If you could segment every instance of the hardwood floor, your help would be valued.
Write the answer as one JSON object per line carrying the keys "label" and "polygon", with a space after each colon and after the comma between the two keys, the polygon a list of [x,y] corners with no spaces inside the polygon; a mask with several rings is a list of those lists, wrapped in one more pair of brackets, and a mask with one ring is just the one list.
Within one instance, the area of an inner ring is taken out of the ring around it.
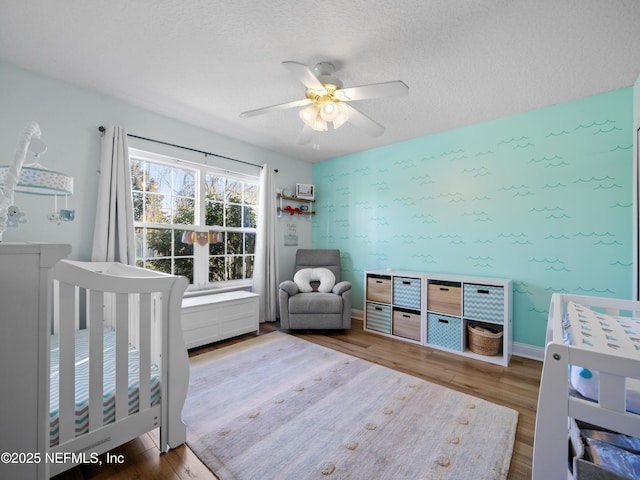
{"label": "hardwood floor", "polygon": [[[517,410],[519,414],[515,445],[508,480],[530,479],[536,409],[542,363],[520,357],[512,357],[509,367],[501,367],[373,334],[363,331],[361,321],[355,319],[350,330],[343,332],[290,332],[301,338],[423,379],[456,390]],[[77,479],[174,479],[179,480],[216,478],[195,456],[186,445],[161,455],[157,452],[157,431],[142,436],[112,451],[110,455],[122,455],[126,462],[120,465],[112,464],[98,468],[86,466],[77,467],[54,478],[58,480]],[[251,338],[247,335],[190,351],[190,357]],[[278,329],[274,324],[261,324],[261,335]]]}

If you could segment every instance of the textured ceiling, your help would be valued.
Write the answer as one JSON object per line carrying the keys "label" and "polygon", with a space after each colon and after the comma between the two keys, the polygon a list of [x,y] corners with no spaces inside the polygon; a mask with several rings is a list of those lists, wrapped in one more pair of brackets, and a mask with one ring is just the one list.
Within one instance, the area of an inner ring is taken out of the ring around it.
{"label": "textured ceiling", "polygon": [[[416,1],[250,0],[223,1],[213,0],[0,0],[0,60],[98,92],[104,93],[156,112],[302,160],[317,161],[493,119],[632,85],[640,72],[640,0],[420,0]],[[345,87],[401,79],[410,87],[409,97],[357,101],[351,104],[386,127],[384,135],[373,139],[350,125],[315,135],[319,149],[295,144],[302,125],[295,109],[252,118],[239,118],[242,111],[304,98],[305,88],[280,64],[287,59],[311,65],[323,60],[334,62]],[[145,131],[131,133],[152,136]]]}

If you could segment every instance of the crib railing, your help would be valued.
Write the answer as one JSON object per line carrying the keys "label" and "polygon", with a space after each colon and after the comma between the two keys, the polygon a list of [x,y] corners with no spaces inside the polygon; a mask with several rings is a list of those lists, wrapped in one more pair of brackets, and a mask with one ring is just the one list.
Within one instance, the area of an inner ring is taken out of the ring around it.
{"label": "crib railing", "polygon": [[[102,453],[115,445],[112,437],[123,438],[110,432],[120,424],[132,432],[129,436],[133,438],[149,430],[149,421],[164,428],[174,424],[174,437],[170,439],[170,431],[161,432],[162,451],[169,445],[184,441],[181,429],[180,414],[188,382],[188,361],[180,324],[180,303],[187,284],[186,279],[114,263],[76,262],[64,260],[58,263],[54,269],[54,305],[51,331],[59,337],[59,447],[63,451],[89,450]],[[104,335],[106,330],[115,330],[115,420],[104,437],[78,441],[76,427],[76,333],[85,328],[88,340],[88,435],[105,429],[103,396],[104,364]],[[129,421],[129,348],[137,349],[139,375],[137,379],[139,407],[136,413],[146,420]],[[160,367],[161,405],[152,407],[151,389],[152,363]],[[169,377],[175,387],[169,390]]]}
{"label": "crib railing", "polygon": [[[588,349],[578,345],[569,345],[564,342],[563,326],[568,302],[572,301],[595,311],[615,315],[638,317],[640,313],[640,303],[635,301],[554,293],[550,305],[545,353],[537,409],[533,456],[533,480],[544,480],[555,478],[566,478],[568,453],[566,449],[568,434],[568,419],[573,418],[632,436],[640,436],[640,415],[626,411],[627,392],[626,380],[640,380],[640,371],[637,359],[614,353]],[[599,398],[595,400],[573,395],[569,380],[569,366],[578,366],[599,372]]]}

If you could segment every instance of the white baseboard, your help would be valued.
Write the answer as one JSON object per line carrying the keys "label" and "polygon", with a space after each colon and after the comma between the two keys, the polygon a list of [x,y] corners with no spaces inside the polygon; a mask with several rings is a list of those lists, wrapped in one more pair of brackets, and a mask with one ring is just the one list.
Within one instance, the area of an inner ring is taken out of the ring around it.
{"label": "white baseboard", "polygon": [[[531,359],[541,361],[543,361],[544,357],[544,347],[540,347],[528,344],[517,342],[513,342],[512,347],[512,353],[513,355]],[[364,310],[352,309],[352,318],[360,320],[364,320]]]}
{"label": "white baseboard", "polygon": [[512,342],[512,353],[513,355],[531,359],[540,361],[544,361],[544,355],[545,351],[544,347],[542,347],[516,342]]}

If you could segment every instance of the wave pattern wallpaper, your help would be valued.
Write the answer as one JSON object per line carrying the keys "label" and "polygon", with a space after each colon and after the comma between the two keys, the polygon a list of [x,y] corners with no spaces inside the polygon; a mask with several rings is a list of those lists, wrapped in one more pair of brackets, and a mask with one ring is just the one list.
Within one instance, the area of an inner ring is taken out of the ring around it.
{"label": "wave pattern wallpaper", "polygon": [[313,179],[316,189],[316,214],[312,220],[312,247],[341,249],[344,276],[354,284],[354,308],[362,308],[364,271],[377,268],[511,278],[514,282],[514,341],[543,347],[551,292],[562,292],[622,298],[632,297],[633,255],[633,169],[632,88],[626,88],[554,106],[314,164]]}

